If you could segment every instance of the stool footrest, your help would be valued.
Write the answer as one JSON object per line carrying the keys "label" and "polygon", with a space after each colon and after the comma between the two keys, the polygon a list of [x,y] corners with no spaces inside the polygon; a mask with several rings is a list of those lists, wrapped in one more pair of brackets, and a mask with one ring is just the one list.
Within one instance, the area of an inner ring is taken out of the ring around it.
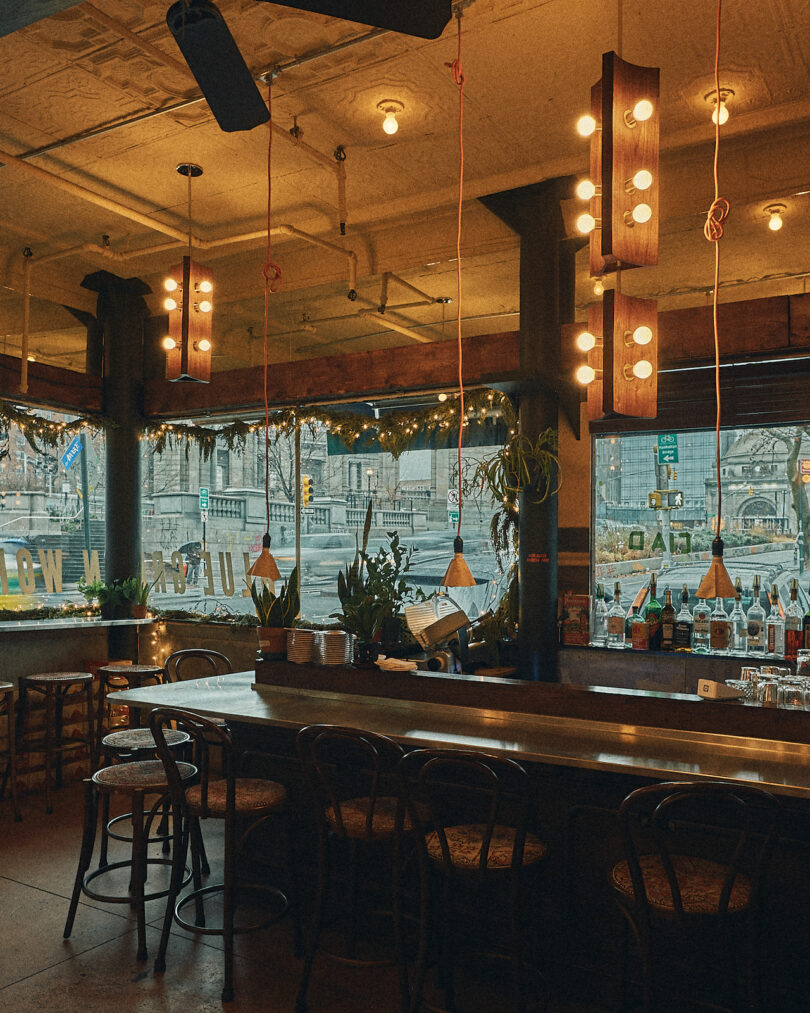
{"label": "stool footrest", "polygon": [[[278,922],[287,912],[289,908],[289,902],[285,893],[278,888],[267,884],[241,884],[234,889],[238,898],[240,893],[251,892],[264,893],[279,899],[281,909],[258,922],[245,926],[234,926],[234,935],[243,934],[265,928]],[[205,887],[189,892],[177,902],[174,912],[174,919],[180,926],[188,931],[203,935],[222,935],[224,930],[221,926],[213,928],[198,926],[184,920],[179,913],[183,907],[200,897],[223,892],[225,887],[221,884]]]}
{"label": "stool footrest", "polygon": [[[132,897],[131,890],[125,895],[106,895],[100,894],[90,889],[88,884],[97,878],[105,874],[119,869],[132,868],[132,860],[121,860],[92,871],[85,876],[82,883],[82,893],[93,900],[108,903],[131,903]],[[146,858],[146,865],[157,865],[171,868],[173,860],[160,858]],[[165,897],[170,893],[168,886],[165,890],[144,894],[144,902]],[[182,886],[186,885],[191,881],[192,875],[191,871],[186,866],[184,880]]]}

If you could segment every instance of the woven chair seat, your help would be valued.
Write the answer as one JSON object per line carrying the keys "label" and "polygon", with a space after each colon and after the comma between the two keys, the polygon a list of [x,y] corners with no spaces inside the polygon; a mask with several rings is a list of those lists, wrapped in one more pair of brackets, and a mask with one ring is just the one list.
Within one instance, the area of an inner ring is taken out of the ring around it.
{"label": "woven chair seat", "polygon": [[[369,839],[368,819],[370,799],[366,797],[358,797],[339,802],[343,831],[348,838]],[[393,837],[396,827],[396,817],[398,801],[395,797],[379,796],[375,800],[370,830],[370,839],[381,840]],[[328,806],[324,812],[327,823],[335,832],[340,833],[340,824],[332,806]],[[406,815],[404,822],[404,830],[411,830],[411,824]]]}
{"label": "woven chair seat", "polygon": [[9,691],[13,689],[13,684],[5,682],[0,682],[0,693],[4,693]]}
{"label": "woven chair seat", "polygon": [[144,676],[151,677],[162,677],[163,670],[162,666],[133,665],[108,665],[99,667],[99,672],[109,676],[119,676],[125,678],[130,675],[138,677]]}
{"label": "woven chair seat", "polygon": [[[285,787],[280,783],[257,778],[236,778],[235,783],[235,808],[237,813],[247,813],[254,814],[273,811],[283,807],[288,796]],[[207,796],[207,814],[214,817],[225,818],[226,812],[227,780],[209,781]],[[185,794],[186,802],[192,815],[202,815],[201,788],[198,784],[187,789]]]}
{"label": "woven chair seat", "polygon": [[[680,892],[683,911],[688,914],[717,914],[722,890],[728,870],[725,866],[711,860],[697,857],[674,855],[671,860]],[[641,855],[639,861],[649,906],[655,910],[674,912],[675,908],[669,881],[661,858],[657,855]],[[747,908],[750,900],[751,884],[746,876],[737,874],[728,902],[728,912],[740,912]],[[615,865],[611,871],[612,886],[625,898],[631,900],[635,897],[628,863],[624,861]]]}
{"label": "woven chair seat", "polygon": [[29,686],[35,687],[38,685],[44,685],[58,683],[81,683],[92,682],[93,678],[92,673],[82,672],[52,672],[48,673],[41,673],[25,676],[24,679]]}
{"label": "woven chair seat", "polygon": [[[480,868],[485,825],[451,825],[444,830],[451,861],[454,868],[463,871],[474,871]],[[507,826],[496,826],[493,831],[489,847],[486,866],[488,870],[506,869],[511,867],[515,840],[515,829]],[[548,847],[533,835],[527,832],[525,840],[522,866],[534,864],[542,860],[548,852]],[[432,861],[439,863],[444,861],[439,833],[432,830],[425,839],[428,855]]]}
{"label": "woven chair seat", "polygon": [[[145,750],[155,750],[156,746],[153,734],[149,728],[137,728],[113,732],[105,736],[102,742],[102,746],[115,751],[124,752],[133,752]],[[190,736],[184,732],[169,729],[164,732],[167,743],[171,748],[190,741]]]}
{"label": "woven chair seat", "polygon": [[[144,760],[117,764],[103,768],[95,773],[92,778],[93,782],[102,788],[115,791],[168,791],[168,785],[163,764],[161,760]],[[189,780],[196,775],[197,771],[193,765],[181,762],[177,764],[182,780]]]}

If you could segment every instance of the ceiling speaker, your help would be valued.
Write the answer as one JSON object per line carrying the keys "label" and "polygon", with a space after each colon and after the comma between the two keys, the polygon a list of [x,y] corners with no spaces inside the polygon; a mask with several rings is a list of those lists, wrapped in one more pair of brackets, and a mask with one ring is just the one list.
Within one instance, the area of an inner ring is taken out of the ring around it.
{"label": "ceiling speaker", "polygon": [[178,46],[221,129],[227,132],[248,130],[269,120],[268,109],[220,11],[211,0],[181,0],[172,5],[167,12],[166,20]]}
{"label": "ceiling speaker", "polygon": [[[435,39],[441,35],[452,15],[451,0],[401,0],[397,3],[390,0],[307,0],[292,2],[287,1],[283,6],[325,15],[422,38]],[[270,2],[270,0],[258,0],[258,2]]]}

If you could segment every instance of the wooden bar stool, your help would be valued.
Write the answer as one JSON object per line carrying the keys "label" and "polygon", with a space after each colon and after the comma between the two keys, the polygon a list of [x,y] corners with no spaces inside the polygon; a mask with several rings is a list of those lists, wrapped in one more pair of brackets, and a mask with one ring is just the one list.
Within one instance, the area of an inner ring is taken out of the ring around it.
{"label": "wooden bar stool", "polygon": [[18,807],[16,773],[15,722],[14,717],[14,689],[13,684],[4,682],[0,684],[0,711],[5,710],[7,721],[7,760],[0,790],[0,798],[4,797],[7,784],[10,779],[12,808],[16,822],[20,821],[22,817]]}
{"label": "wooden bar stool", "polygon": [[[51,778],[54,756],[56,757],[56,786],[60,787],[62,783],[62,756],[65,751],[85,746],[92,760],[94,749],[93,702],[92,694],[93,676],[86,672],[52,672],[19,677],[18,681],[19,695],[16,719],[16,748],[18,754],[37,752],[45,755],[45,775],[46,813],[52,813]],[[69,741],[63,741],[63,715],[64,703],[68,695],[84,697],[86,708],[86,734],[72,737]],[[43,737],[26,738],[26,723],[30,713],[29,693],[43,695],[45,703],[45,728]]]}
{"label": "wooden bar stool", "polygon": [[[172,859],[147,857],[147,850],[152,820],[157,813],[161,798],[170,791],[161,760],[144,760],[117,764],[97,771],[85,783],[85,804],[84,825],[80,855],[67,919],[63,935],[66,939],[70,937],[80,897],[82,893],[94,900],[113,904],[130,903],[136,911],[138,945],[137,960],[145,960],[147,956],[145,922],[145,901],[168,896],[169,888],[147,894],[145,888],[149,865],[159,865],[174,868]],[[109,863],[100,864],[98,868],[89,872],[96,836],[99,796],[117,793],[130,796],[133,833],[130,859]],[[122,868],[131,868],[130,888],[126,895],[101,894],[92,889],[90,884],[105,873]],[[177,762],[177,776],[183,784],[189,784],[198,772],[192,764]],[[145,796],[157,794],[160,798],[150,810],[145,809]],[[144,819],[145,810],[149,814],[145,824]]]}
{"label": "wooden bar stool", "polygon": [[[157,666],[127,664],[123,665],[111,664],[102,666],[98,670],[98,682],[96,704],[96,740],[93,759],[95,767],[99,765],[102,749],[102,741],[106,733],[113,731],[110,720],[115,690],[137,689],[143,686],[160,684],[163,680],[163,667]],[[137,717],[133,727],[138,727],[141,720]],[[128,718],[127,725],[121,727],[130,727],[132,723]],[[110,693],[113,698],[111,702]]]}

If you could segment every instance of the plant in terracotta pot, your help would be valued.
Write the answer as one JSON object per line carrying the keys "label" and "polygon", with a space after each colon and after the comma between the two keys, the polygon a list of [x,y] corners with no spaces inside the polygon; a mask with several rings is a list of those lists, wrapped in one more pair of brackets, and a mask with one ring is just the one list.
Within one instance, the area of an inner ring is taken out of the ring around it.
{"label": "plant in terracotta pot", "polygon": [[155,578],[154,582],[148,583],[143,581],[139,572],[139,574],[132,589],[131,606],[131,613],[133,618],[140,619],[146,618],[148,610],[148,598],[151,591],[159,578]]}
{"label": "plant in terracotta pot", "polygon": [[250,590],[259,624],[258,635],[260,651],[265,660],[285,658],[286,652],[286,628],[292,626],[300,608],[300,600],[297,568],[293,568],[289,580],[284,582],[278,594],[274,594],[268,584],[262,584],[261,589],[257,589],[255,580],[250,583]]}

